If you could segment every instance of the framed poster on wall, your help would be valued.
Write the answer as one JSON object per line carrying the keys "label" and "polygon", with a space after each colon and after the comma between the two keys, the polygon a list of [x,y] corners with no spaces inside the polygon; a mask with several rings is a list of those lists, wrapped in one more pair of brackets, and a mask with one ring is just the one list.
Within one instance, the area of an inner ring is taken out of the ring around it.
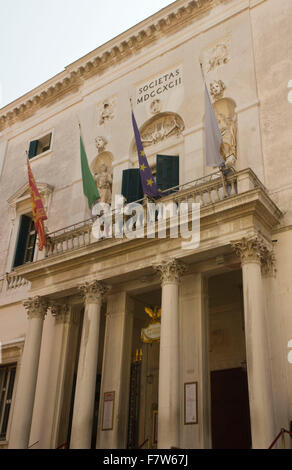
{"label": "framed poster on wall", "polygon": [[115,394],[116,393],[113,391],[104,393],[103,408],[102,428],[103,432],[105,430],[112,430],[113,428],[114,408]]}
{"label": "framed poster on wall", "polygon": [[184,425],[191,424],[198,424],[198,395],[197,388],[198,382],[190,382],[184,384]]}

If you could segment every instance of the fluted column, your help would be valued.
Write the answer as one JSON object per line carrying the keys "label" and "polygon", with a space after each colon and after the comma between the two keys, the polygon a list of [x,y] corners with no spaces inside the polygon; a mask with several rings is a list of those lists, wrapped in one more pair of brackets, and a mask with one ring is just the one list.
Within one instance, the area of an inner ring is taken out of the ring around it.
{"label": "fluted column", "polygon": [[159,375],[158,418],[158,448],[163,449],[180,446],[180,374],[179,347],[179,283],[180,277],[185,270],[185,265],[177,260],[169,260],[153,267],[161,274],[162,294],[162,304],[160,346]]}
{"label": "fluted column", "polygon": [[19,377],[17,387],[17,391],[10,434],[9,444],[9,448],[14,449],[27,449],[29,441],[37,378],[44,318],[47,310],[47,304],[46,300],[40,297],[28,298],[22,303],[27,310],[28,320],[28,327],[23,354],[21,362]]}
{"label": "fluted column", "polygon": [[105,294],[108,289],[102,282],[96,281],[79,286],[84,296],[85,307],[80,348],[74,406],[71,437],[70,448],[90,449],[91,445],[95,392],[98,355],[99,340],[100,314],[103,295]]}
{"label": "fluted column", "polygon": [[252,440],[253,448],[268,448],[274,437],[274,424],[272,391],[267,332],[265,313],[265,303],[262,278],[262,269],[266,270],[267,266],[271,266],[273,257],[271,252],[262,238],[258,236],[246,238],[233,242],[231,244],[241,259],[242,267],[246,346],[248,381],[251,424]]}

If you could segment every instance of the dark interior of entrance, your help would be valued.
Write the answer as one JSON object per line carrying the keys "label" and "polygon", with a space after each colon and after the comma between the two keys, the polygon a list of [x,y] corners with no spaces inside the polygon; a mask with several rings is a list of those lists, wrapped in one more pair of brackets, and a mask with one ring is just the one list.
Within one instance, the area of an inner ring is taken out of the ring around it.
{"label": "dark interior of entrance", "polygon": [[241,271],[234,271],[222,274],[210,278],[208,283],[209,311],[209,362],[211,397],[211,415],[212,449],[247,449],[251,448],[250,417],[246,360],[243,301],[242,290],[242,278]]}
{"label": "dark interior of entrance", "polygon": [[149,292],[142,292],[131,297],[135,302],[135,308],[132,343],[132,351],[129,404],[128,437],[127,448],[135,448],[148,449],[157,447],[157,428],[158,396],[159,360],[159,341],[146,343],[141,341],[141,329],[147,327],[150,322],[150,318],[145,311],[145,306],[154,309],[161,306],[161,289],[157,289]]}

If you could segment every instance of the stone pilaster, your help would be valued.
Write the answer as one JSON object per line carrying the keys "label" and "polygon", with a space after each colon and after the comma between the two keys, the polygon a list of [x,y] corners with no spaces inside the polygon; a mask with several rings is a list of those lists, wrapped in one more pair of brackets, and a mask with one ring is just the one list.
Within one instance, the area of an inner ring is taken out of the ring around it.
{"label": "stone pilaster", "polygon": [[183,263],[174,259],[170,260],[166,260],[154,266],[154,269],[160,273],[162,286],[162,303],[160,349],[159,376],[158,418],[158,448],[163,448],[180,447],[180,369],[179,346],[179,282],[180,278],[187,268]]}
{"label": "stone pilaster", "polygon": [[22,303],[27,310],[28,322],[28,327],[23,354],[21,362],[14,410],[13,415],[10,435],[9,448],[20,449],[24,449],[28,447],[30,434],[35,393],[38,371],[43,326],[43,322],[47,311],[48,304],[46,300],[40,297],[28,298]]}

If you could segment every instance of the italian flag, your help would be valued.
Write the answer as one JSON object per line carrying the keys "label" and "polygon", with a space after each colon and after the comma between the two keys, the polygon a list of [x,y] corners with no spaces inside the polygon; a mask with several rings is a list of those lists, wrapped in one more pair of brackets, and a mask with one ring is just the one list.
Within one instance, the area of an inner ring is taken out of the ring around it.
{"label": "italian flag", "polygon": [[91,210],[92,206],[100,197],[95,181],[89,167],[86,153],[81,134],[80,135],[80,150],[81,164],[81,168],[83,184],[83,191],[88,200],[88,205]]}

